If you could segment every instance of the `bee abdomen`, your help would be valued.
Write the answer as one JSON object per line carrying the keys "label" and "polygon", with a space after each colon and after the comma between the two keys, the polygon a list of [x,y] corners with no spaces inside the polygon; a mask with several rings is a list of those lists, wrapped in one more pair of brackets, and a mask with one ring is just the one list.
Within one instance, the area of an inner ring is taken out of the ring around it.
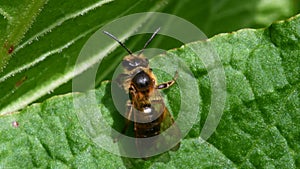
{"label": "bee abdomen", "polygon": [[145,138],[155,136],[159,134],[160,134],[160,122],[159,124],[158,120],[156,120],[150,123],[136,123],[136,131],[135,131],[137,139],[138,138]]}

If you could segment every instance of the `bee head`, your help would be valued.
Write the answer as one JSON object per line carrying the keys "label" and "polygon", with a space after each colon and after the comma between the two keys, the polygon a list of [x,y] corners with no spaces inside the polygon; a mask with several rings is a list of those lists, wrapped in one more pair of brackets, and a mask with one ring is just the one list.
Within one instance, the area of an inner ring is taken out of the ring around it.
{"label": "bee head", "polygon": [[127,70],[130,71],[138,67],[142,67],[147,68],[149,64],[149,63],[148,59],[142,56],[134,56],[130,55],[126,57],[125,57],[122,62],[122,66]]}
{"label": "bee head", "polygon": [[158,32],[160,29],[159,27],[152,35],[148,41],[145,44],[141,51],[136,55],[135,55],[120,41],[113,35],[108,32],[104,31],[102,32],[104,33],[115,40],[116,41],[127,51],[129,55],[126,57],[124,59],[122,63],[123,67],[129,71],[134,69],[138,67],[148,67],[149,62],[147,58],[145,58],[142,54],[144,50],[152,40]]}

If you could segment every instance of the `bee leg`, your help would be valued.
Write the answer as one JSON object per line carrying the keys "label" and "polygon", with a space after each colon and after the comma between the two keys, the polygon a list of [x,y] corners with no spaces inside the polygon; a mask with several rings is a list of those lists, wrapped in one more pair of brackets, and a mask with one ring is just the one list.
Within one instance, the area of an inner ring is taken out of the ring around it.
{"label": "bee leg", "polygon": [[122,135],[123,133],[124,135],[127,130],[130,123],[130,120],[132,112],[132,105],[130,101],[128,101],[126,105],[127,109],[126,110],[126,119],[124,128],[122,130],[120,135],[119,135],[115,138],[114,139],[113,143],[114,141],[114,143],[118,141],[118,140]]}
{"label": "bee leg", "polygon": [[173,85],[176,81],[176,80],[178,77],[178,72],[176,71],[174,76],[173,79],[173,80],[159,84],[156,86],[156,89],[166,89]]}

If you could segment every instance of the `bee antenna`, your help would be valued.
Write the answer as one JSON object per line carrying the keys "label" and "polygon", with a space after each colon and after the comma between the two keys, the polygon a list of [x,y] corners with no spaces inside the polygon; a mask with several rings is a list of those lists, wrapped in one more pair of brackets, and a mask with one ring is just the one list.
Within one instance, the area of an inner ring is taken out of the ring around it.
{"label": "bee antenna", "polygon": [[139,52],[137,56],[138,56],[143,53],[144,50],[149,44],[158,32],[159,32],[160,28],[161,27],[157,28],[155,32],[154,32],[150,38],[145,44],[141,51]]}
{"label": "bee antenna", "polygon": [[103,31],[103,33],[107,35],[119,43],[131,56],[132,54],[132,52],[120,41],[113,35],[106,31]]}

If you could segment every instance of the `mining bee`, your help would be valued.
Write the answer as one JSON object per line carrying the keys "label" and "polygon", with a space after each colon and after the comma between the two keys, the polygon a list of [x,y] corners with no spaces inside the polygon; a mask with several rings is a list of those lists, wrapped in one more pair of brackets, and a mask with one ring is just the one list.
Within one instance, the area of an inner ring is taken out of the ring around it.
{"label": "mining bee", "polygon": [[[148,59],[143,55],[143,51],[156,35],[160,29],[159,27],[152,35],[148,41],[145,44],[143,48],[138,54],[134,54],[121,42],[113,35],[105,31],[104,33],[119,43],[129,54],[122,59],[123,72],[116,79],[117,84],[124,89],[127,94],[129,94],[129,99],[126,104],[126,110],[125,114],[126,118],[125,125],[121,133],[125,134],[130,123],[133,122],[134,134],[136,139],[135,143],[138,150],[145,149],[145,151],[154,147],[158,148],[158,145],[163,146],[167,144],[169,139],[180,140],[181,134],[179,127],[175,123],[173,117],[166,107],[163,99],[159,91],[159,90],[168,88],[174,84],[178,76],[177,70],[172,80],[164,83],[158,84],[155,76],[150,68]],[[172,126],[172,128],[165,137],[165,139],[159,139],[161,143],[157,143],[153,140],[147,143],[143,142],[137,138],[149,138],[159,135]],[[172,150],[178,149],[180,145],[179,140],[173,146]]]}

